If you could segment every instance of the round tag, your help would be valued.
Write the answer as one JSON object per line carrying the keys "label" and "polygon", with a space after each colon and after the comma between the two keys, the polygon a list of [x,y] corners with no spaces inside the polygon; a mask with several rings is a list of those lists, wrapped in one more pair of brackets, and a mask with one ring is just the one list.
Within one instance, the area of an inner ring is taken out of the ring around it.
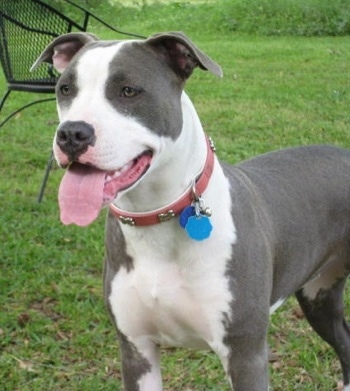
{"label": "round tag", "polygon": [[195,215],[189,217],[187,223],[185,227],[185,229],[189,237],[194,240],[201,241],[208,238],[210,235],[213,227],[208,216],[203,215],[195,216]]}

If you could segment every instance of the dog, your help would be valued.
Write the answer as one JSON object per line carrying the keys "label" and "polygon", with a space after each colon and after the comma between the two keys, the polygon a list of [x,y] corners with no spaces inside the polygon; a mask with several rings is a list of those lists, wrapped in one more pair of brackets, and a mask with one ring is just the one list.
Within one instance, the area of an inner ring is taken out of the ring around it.
{"label": "dog", "polygon": [[71,33],[58,37],[43,51],[33,67],[47,61],[61,73],[56,89],[60,124],[54,137],[54,153],[58,164],[66,170],[59,189],[60,220],[65,224],[88,225],[94,221],[103,207],[107,207],[104,289],[107,306],[116,326],[121,349],[124,390],[158,391],[162,389],[159,349],[161,345],[213,350],[220,358],[232,388],[237,391],[267,391],[269,386],[267,337],[270,314],[290,295],[295,294],[307,319],[316,332],[333,347],[339,358],[343,374],[344,390],[350,391],[350,329],[344,318],[343,292],[350,265],[350,151],[338,147],[319,145],[290,148],[264,154],[233,166],[218,161],[213,142],[204,132],[193,104],[184,91],[184,85],[196,67],[222,77],[222,69],[181,32],[159,33],[143,40],[99,41],[93,34]]}

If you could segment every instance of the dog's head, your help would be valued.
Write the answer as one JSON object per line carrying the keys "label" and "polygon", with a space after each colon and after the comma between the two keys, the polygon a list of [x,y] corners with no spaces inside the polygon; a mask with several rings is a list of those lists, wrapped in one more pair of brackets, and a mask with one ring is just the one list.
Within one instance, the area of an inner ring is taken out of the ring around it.
{"label": "dog's head", "polygon": [[65,223],[75,223],[79,225],[87,225],[96,218],[102,206],[113,201],[122,190],[129,190],[137,184],[147,171],[151,171],[161,154],[165,140],[176,141],[182,129],[181,97],[184,85],[195,67],[210,71],[218,76],[222,75],[221,68],[191,42],[184,34],[177,32],[158,34],[144,40],[114,41],[99,41],[93,34],[83,33],[72,33],[63,35],[55,39],[44,51],[33,66],[33,68],[44,62],[51,63],[61,74],[57,84],[56,91],[60,123],[54,139],[54,154],[59,165],[68,169],[60,188],[61,220]]}

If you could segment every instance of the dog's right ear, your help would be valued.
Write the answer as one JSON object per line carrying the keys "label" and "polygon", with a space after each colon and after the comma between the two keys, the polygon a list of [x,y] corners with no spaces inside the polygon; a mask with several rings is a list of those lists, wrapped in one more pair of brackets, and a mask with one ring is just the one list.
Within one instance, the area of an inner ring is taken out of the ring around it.
{"label": "dog's right ear", "polygon": [[144,41],[147,44],[154,48],[160,56],[167,61],[177,74],[184,80],[188,79],[196,66],[204,70],[208,70],[217,76],[222,78],[223,74],[221,67],[202,51],[182,32],[166,32],[153,35]]}
{"label": "dog's right ear", "polygon": [[30,70],[32,71],[40,65],[41,63],[46,62],[52,64],[57,71],[61,73],[65,70],[71,60],[78,51],[84,46],[89,43],[97,41],[99,39],[94,35],[89,33],[78,32],[74,33],[68,33],[60,36],[53,40],[45,49],[38,58],[33,65]]}

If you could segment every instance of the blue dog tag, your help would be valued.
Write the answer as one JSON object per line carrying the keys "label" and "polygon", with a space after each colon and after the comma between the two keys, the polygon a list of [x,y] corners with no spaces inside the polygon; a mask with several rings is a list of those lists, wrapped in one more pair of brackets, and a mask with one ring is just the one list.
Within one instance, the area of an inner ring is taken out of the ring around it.
{"label": "blue dog tag", "polygon": [[189,218],[190,217],[195,215],[195,209],[193,206],[189,206],[182,210],[182,211],[179,217],[179,222],[181,227],[185,229],[187,223]]}
{"label": "blue dog tag", "polygon": [[194,240],[201,241],[208,238],[210,236],[212,229],[213,228],[209,218],[209,217],[206,216],[201,214],[198,216],[194,215],[189,217],[187,223],[185,227],[185,229],[189,237]]}

